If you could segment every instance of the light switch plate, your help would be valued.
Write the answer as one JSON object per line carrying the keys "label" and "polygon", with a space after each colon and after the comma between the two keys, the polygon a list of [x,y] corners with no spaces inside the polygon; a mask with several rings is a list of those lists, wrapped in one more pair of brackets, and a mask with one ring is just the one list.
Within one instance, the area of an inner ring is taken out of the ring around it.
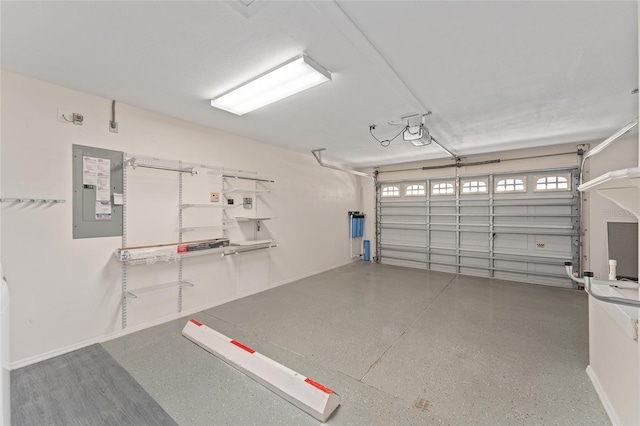
{"label": "light switch plate", "polygon": [[210,192],[210,202],[219,202],[220,200],[220,196],[218,192]]}

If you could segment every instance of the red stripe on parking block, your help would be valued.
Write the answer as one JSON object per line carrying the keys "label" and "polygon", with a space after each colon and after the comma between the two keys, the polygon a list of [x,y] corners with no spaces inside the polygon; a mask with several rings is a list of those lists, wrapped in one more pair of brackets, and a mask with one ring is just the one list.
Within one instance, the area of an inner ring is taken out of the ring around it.
{"label": "red stripe on parking block", "polygon": [[319,389],[324,392],[330,394],[334,392],[331,389],[324,386],[308,378],[304,380],[306,381],[305,382]]}
{"label": "red stripe on parking block", "polygon": [[242,344],[241,343],[234,340],[231,340],[230,343],[235,345],[248,352],[252,354],[256,352],[255,351],[249,347]]}

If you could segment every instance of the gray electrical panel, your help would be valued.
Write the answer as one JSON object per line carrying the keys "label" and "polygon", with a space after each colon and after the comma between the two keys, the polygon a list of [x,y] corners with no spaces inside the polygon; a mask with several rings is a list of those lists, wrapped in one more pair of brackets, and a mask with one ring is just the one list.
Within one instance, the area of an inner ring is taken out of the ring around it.
{"label": "gray electrical panel", "polygon": [[73,239],[118,236],[122,236],[123,226],[123,152],[73,144]]}

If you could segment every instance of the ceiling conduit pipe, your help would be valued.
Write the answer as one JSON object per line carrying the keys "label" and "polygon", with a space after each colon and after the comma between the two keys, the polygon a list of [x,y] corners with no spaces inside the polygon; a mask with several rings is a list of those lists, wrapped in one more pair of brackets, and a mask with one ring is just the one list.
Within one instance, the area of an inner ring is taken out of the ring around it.
{"label": "ceiling conduit pipe", "polygon": [[363,172],[358,171],[337,166],[325,163],[322,160],[322,151],[327,150],[324,148],[320,149],[316,149],[311,151],[316,159],[320,166],[336,170],[341,171],[360,176],[370,178],[375,180],[374,175]]}

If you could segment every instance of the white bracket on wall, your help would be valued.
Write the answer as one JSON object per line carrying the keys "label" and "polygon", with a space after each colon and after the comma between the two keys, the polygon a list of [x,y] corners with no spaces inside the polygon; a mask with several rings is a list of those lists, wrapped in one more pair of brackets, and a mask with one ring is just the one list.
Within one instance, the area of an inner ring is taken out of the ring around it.
{"label": "white bracket on wall", "polygon": [[0,198],[0,202],[5,203],[22,203],[35,204],[33,203],[42,204],[51,204],[64,203],[67,201],[63,199],[44,199],[22,198]]}
{"label": "white bracket on wall", "polygon": [[316,149],[311,151],[316,159],[320,166],[332,169],[349,173],[360,176],[369,178],[374,179],[374,175],[366,173],[333,165],[322,162],[322,151],[326,151],[325,147],[320,149]]}

